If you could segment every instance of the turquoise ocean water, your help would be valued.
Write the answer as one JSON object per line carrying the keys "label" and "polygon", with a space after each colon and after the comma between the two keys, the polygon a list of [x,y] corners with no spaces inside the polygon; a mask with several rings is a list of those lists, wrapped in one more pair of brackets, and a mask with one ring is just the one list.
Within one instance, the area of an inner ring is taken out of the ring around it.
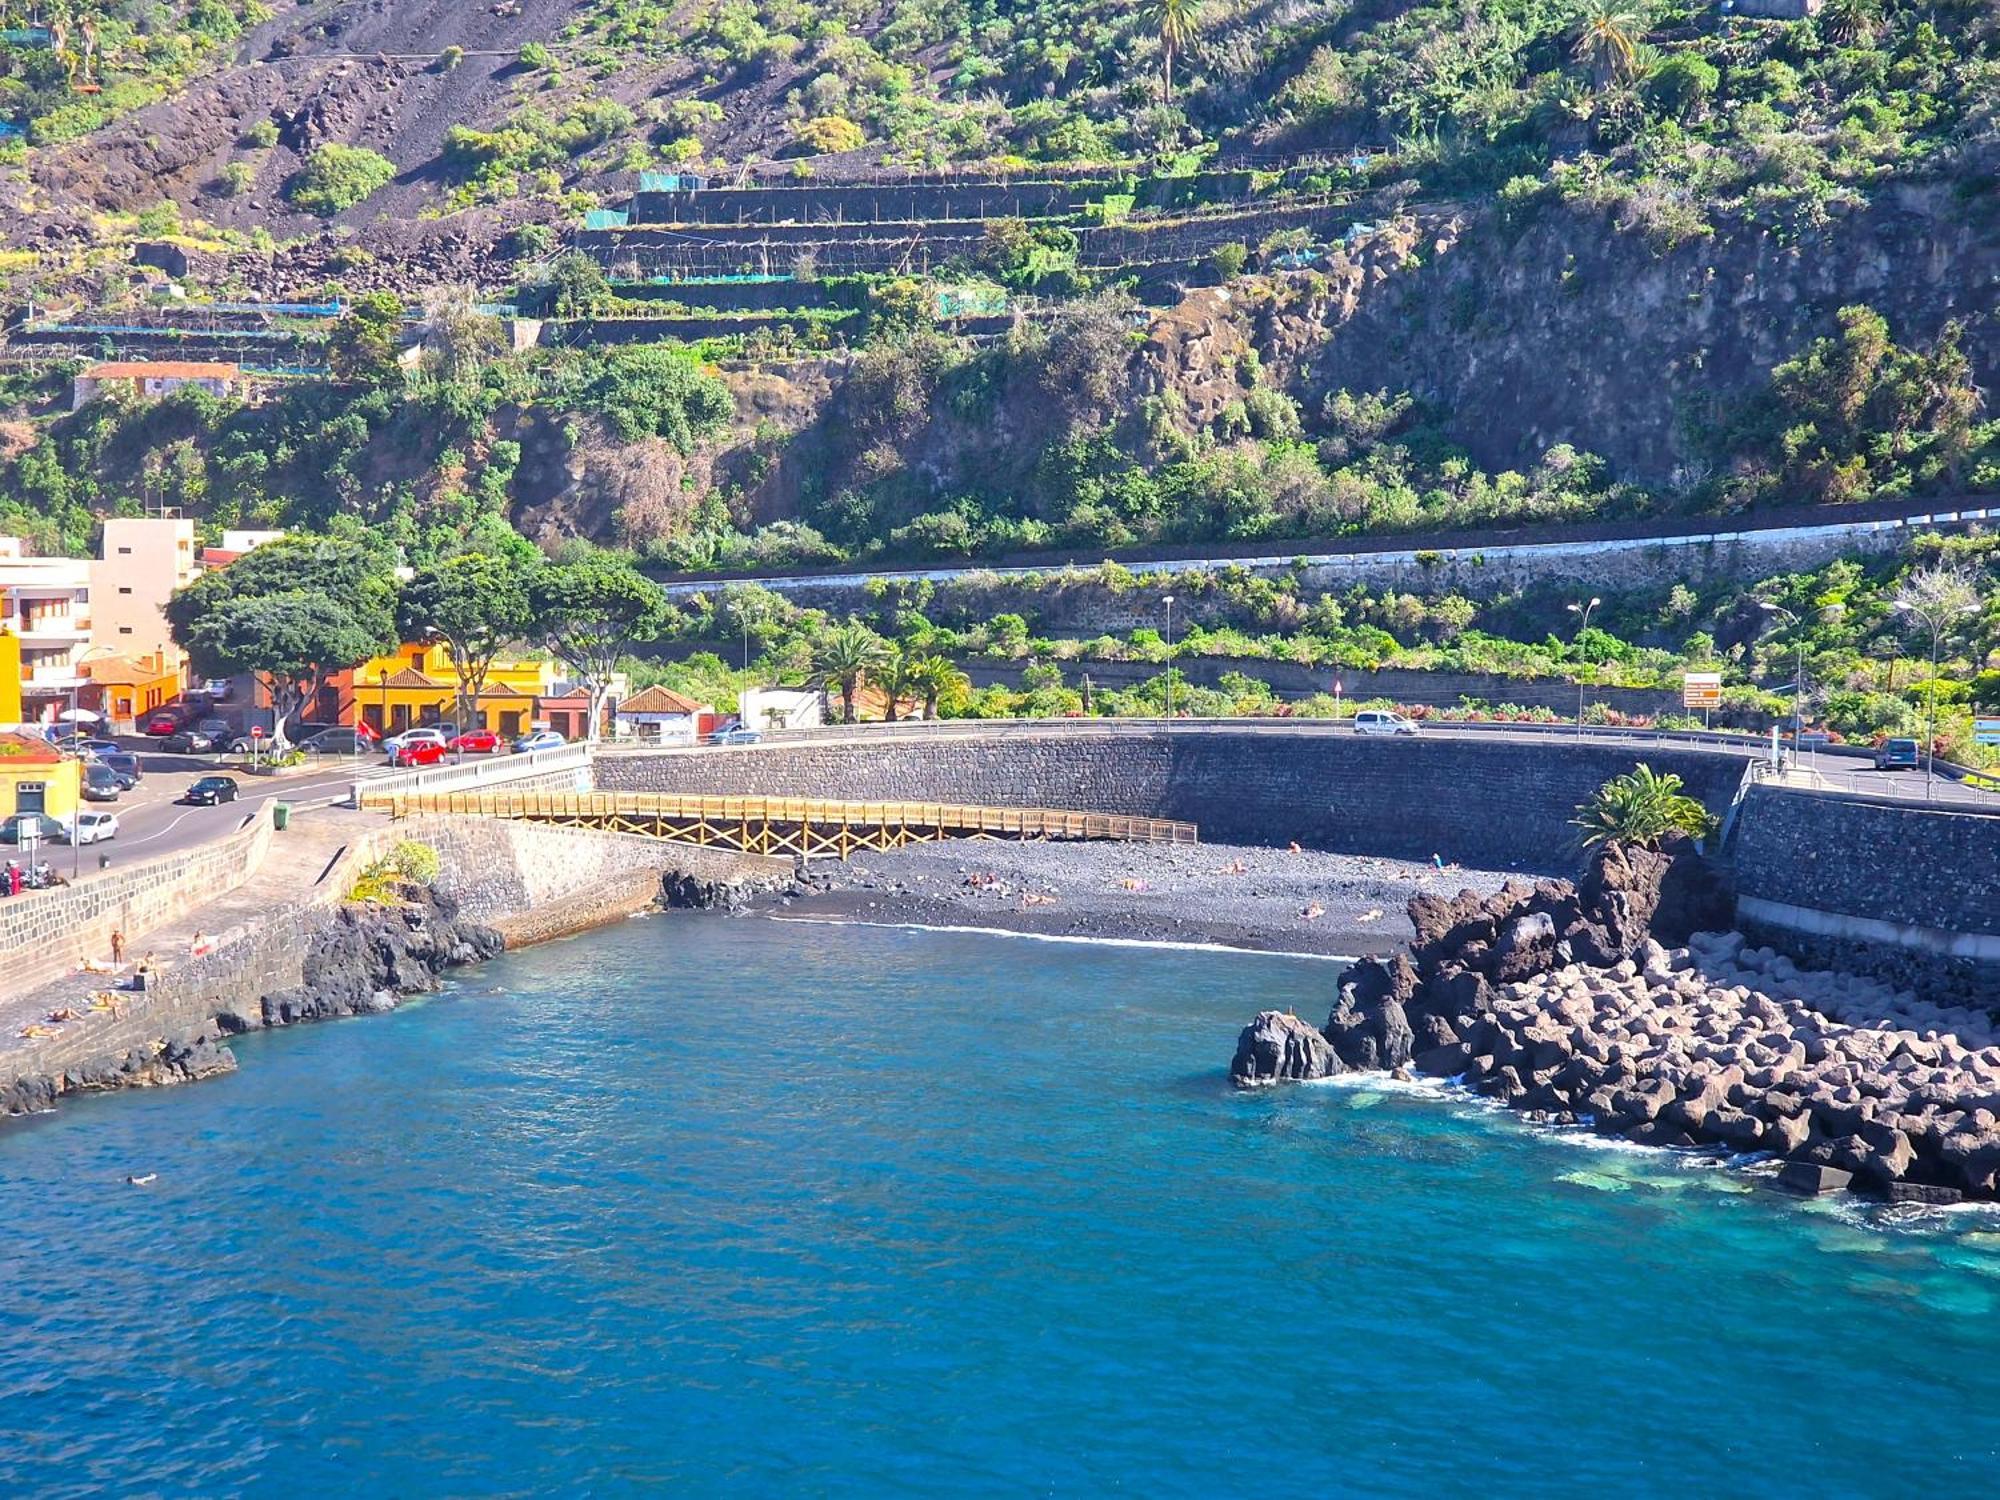
{"label": "turquoise ocean water", "polygon": [[0,1495],[396,1495],[1887,1496],[1992,1494],[2000,1484],[2000,1217],[1974,1211],[1898,1220],[1790,1203],[1735,1172],[1559,1139],[1445,1095],[1342,1084],[1239,1095],[1223,1079],[1237,1027],[1265,1005],[1323,1014],[1338,967],[1305,960],[670,915],[507,957],[399,1014],[252,1039],[229,1080],[87,1101],[0,1132]]}

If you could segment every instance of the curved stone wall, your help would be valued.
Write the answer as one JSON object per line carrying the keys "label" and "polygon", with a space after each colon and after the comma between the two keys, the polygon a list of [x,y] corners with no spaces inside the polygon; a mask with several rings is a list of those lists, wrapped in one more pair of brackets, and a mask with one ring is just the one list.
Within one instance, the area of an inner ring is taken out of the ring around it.
{"label": "curved stone wall", "polygon": [[1547,873],[1571,871],[1579,858],[1574,809],[1606,779],[1641,760],[1684,776],[1691,791],[1719,813],[1736,793],[1745,762],[1740,754],[1700,750],[1419,736],[1413,739],[1365,738],[1349,734],[1242,732],[1093,733],[1086,730],[927,740],[830,741],[740,748],[603,754],[595,763],[599,789],[886,800],[929,800],[1106,811],[1193,821],[1206,841],[1315,848]]}

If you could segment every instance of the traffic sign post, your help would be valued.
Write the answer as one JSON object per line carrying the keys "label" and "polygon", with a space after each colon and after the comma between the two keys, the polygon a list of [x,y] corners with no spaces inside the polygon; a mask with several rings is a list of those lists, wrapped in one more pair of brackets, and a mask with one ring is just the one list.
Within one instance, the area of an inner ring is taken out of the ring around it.
{"label": "traffic sign post", "polygon": [[1683,693],[1683,707],[1690,710],[1698,708],[1703,711],[1705,728],[1712,727],[1709,712],[1721,704],[1721,674],[1688,672],[1684,674]]}

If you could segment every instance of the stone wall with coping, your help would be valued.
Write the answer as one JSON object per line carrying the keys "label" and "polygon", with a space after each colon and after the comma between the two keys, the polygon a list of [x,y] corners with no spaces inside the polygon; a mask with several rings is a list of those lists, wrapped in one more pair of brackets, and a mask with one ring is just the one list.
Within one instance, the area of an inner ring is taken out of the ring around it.
{"label": "stone wall with coping", "polygon": [[1694,793],[1719,813],[1736,792],[1744,763],[1738,754],[1699,750],[1551,742],[1537,744],[1255,732],[1116,734],[1062,731],[978,739],[836,742],[604,755],[595,762],[598,789],[901,801],[924,800],[1101,811],[1193,821],[1205,841],[1306,847],[1506,869],[1567,873],[1579,860],[1574,810],[1612,775],[1630,771],[1637,759],[1682,775]]}
{"label": "stone wall with coping", "polygon": [[[274,831],[269,803],[249,815],[243,829],[195,848],[88,874],[71,885],[0,900],[0,994],[18,994],[108,952],[113,930],[137,934],[180,918],[206,901],[239,888],[261,868]],[[52,864],[69,850],[62,846],[48,855]],[[84,858],[94,864],[96,853],[86,848]]]}

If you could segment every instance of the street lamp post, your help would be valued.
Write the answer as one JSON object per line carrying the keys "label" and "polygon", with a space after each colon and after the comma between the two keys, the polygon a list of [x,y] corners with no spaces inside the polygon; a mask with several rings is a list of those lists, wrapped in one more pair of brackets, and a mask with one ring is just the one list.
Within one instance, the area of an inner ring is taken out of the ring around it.
{"label": "street lamp post", "polygon": [[1173,716],[1175,661],[1172,620],[1173,595],[1164,595],[1162,601],[1165,608],[1165,629],[1168,664],[1165,697],[1165,709],[1170,733]]}
{"label": "street lamp post", "polygon": [[1588,627],[1590,615],[1601,602],[1600,597],[1594,596],[1586,604],[1571,602],[1566,606],[1569,611],[1579,616],[1579,623],[1573,642],[1577,644],[1579,651],[1577,689],[1577,733],[1580,737],[1584,728],[1584,704],[1585,686],[1581,672],[1580,637]]}
{"label": "street lamp post", "polygon": [[[1796,643],[1794,681],[1793,686],[1794,708],[1793,758],[1795,763],[1802,747],[1803,719],[1803,672],[1804,640],[1802,632]],[[1789,609],[1768,601],[1760,601],[1760,607],[1765,613],[1782,616],[1795,627],[1803,626],[1800,617]]]}
{"label": "street lamp post", "polygon": [[[107,645],[96,645],[88,648],[71,663],[70,709],[67,718],[72,733],[77,733],[81,669],[92,656],[99,653],[115,654],[114,648]],[[82,789],[87,780],[87,770],[79,770],[78,806],[73,811],[70,839],[73,855],[73,880],[80,878],[80,837]]]}

